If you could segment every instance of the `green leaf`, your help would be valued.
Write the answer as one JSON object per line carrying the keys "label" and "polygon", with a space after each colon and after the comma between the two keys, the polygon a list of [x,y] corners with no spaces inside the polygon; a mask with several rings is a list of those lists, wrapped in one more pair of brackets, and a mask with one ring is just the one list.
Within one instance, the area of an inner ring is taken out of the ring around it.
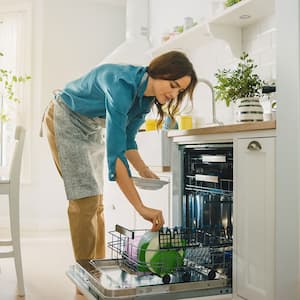
{"label": "green leaf", "polygon": [[[19,84],[22,84],[31,79],[31,75],[20,75],[22,74],[15,75],[12,70],[9,70],[4,68],[0,68],[0,83],[1,81],[0,90],[0,95],[3,99],[4,103],[8,101],[12,101],[16,103],[20,103],[21,101],[22,100],[15,96],[15,91]],[[9,115],[6,113],[2,111],[1,113],[0,111],[0,119],[3,123],[9,120]],[[0,56],[4,56],[3,52],[0,52]]]}
{"label": "green leaf", "polygon": [[227,106],[229,106],[231,102],[235,102],[239,98],[250,96],[250,97],[259,95],[263,82],[258,75],[254,73],[254,69],[258,66],[254,64],[253,65],[253,61],[246,52],[243,52],[238,63],[236,68],[232,70],[228,69],[218,70],[215,76],[217,79],[217,85],[214,87],[216,92],[216,100],[221,100],[225,101]]}
{"label": "green leaf", "polygon": [[4,113],[0,113],[0,119],[3,123],[8,121],[9,119],[8,115]]}

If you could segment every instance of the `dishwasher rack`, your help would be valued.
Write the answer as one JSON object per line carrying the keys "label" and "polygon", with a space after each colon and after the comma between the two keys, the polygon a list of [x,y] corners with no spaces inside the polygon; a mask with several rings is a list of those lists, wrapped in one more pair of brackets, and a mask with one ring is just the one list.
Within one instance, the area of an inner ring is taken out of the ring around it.
{"label": "dishwasher rack", "polygon": [[[140,237],[148,230],[129,230],[117,224],[115,230],[110,232],[111,240],[107,245],[112,251],[112,257],[118,260],[121,268],[127,272],[133,274],[144,275],[151,274],[160,276],[164,284],[171,283],[194,282],[196,281],[225,279],[231,285],[232,275],[232,240],[223,236],[219,236],[199,229],[175,227],[173,228],[163,228],[158,232],[159,246],[159,250],[164,258],[155,262],[155,265],[139,260],[137,253],[142,250],[138,248],[138,237]],[[177,256],[171,268],[167,259],[167,256],[174,256],[174,252]],[[147,251],[156,251],[158,250],[147,249]],[[159,273],[154,272],[153,270],[159,270]]]}

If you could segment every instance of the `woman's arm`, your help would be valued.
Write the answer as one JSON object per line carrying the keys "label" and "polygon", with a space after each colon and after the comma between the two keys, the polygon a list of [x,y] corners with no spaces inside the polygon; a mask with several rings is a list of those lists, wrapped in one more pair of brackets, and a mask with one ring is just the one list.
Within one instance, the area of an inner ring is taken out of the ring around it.
{"label": "woman's arm", "polygon": [[116,180],[120,188],[129,201],[133,206],[138,213],[145,219],[152,223],[152,231],[158,231],[162,227],[164,223],[164,219],[161,210],[154,209],[144,206],[144,205],[137,191],[131,178],[129,177],[127,169],[122,161],[118,158],[116,161]]}
{"label": "woman's arm", "polygon": [[152,178],[159,179],[159,177],[153,172],[149,169],[149,168],[144,162],[139,154],[138,150],[132,149],[131,150],[127,150],[125,154],[126,156],[126,157],[137,171],[141,177],[148,178]]}

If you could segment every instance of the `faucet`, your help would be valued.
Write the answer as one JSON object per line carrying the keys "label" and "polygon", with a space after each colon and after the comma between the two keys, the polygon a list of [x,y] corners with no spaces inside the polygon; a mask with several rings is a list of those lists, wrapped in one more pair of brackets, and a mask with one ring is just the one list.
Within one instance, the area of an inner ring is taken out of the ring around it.
{"label": "faucet", "polygon": [[212,126],[216,126],[223,125],[223,123],[217,120],[216,117],[215,100],[214,90],[213,86],[209,80],[202,78],[198,78],[198,83],[202,82],[203,83],[204,83],[210,88],[212,96],[211,101],[212,99],[212,123],[210,124],[206,124]]}

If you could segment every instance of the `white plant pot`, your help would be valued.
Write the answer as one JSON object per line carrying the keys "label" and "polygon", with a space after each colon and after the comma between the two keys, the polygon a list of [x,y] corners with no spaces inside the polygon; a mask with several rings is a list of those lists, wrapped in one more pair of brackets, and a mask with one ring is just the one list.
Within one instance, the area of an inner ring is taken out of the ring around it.
{"label": "white plant pot", "polygon": [[263,109],[258,97],[248,97],[244,98],[238,99],[237,112],[237,122],[250,122],[263,121]]}

